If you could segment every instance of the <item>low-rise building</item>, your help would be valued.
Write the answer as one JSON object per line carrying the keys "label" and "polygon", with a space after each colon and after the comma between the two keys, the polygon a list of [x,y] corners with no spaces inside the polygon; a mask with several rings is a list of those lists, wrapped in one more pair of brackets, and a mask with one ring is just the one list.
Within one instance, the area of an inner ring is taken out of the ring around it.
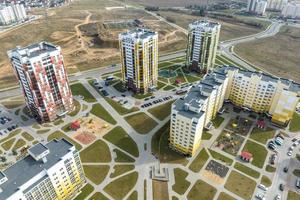
{"label": "low-rise building", "polygon": [[235,67],[223,66],[206,75],[197,86],[193,86],[187,94],[176,101],[172,106],[170,128],[170,146],[183,154],[192,155],[196,152],[200,145],[202,133],[203,129],[208,126],[215,117],[218,111],[221,110],[224,100],[229,101],[236,106],[259,113],[265,113],[271,117],[272,122],[281,125],[287,125],[291,119],[298,103],[300,94],[300,84],[287,79],[275,77],[261,72],[256,72],[240,69]]}
{"label": "low-rise building", "polygon": [[78,193],[85,182],[85,177],[83,171],[82,165],[80,160],[79,153],[71,143],[64,139],[59,140],[53,140],[46,144],[39,143],[28,149],[29,155],[18,161],[12,166],[0,173],[0,199],[13,200],[48,200],[57,199],[66,200],[71,199]]}

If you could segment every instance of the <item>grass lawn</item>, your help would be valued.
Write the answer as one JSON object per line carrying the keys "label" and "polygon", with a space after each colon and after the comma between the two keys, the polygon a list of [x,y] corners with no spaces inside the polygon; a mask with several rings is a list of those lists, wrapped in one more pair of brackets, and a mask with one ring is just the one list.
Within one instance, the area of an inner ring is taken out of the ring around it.
{"label": "grass lawn", "polygon": [[152,108],[147,111],[150,113],[158,119],[162,121],[167,117],[170,116],[171,111],[171,107],[174,101],[170,101],[168,102]]}
{"label": "grass lawn", "polygon": [[185,76],[188,82],[191,83],[196,82],[202,79],[200,78],[202,77],[198,77],[191,75],[189,75],[185,74]]}
{"label": "grass lawn", "polygon": [[114,168],[114,172],[110,174],[110,177],[113,178],[121,175],[127,172],[131,171],[135,169],[135,166],[133,165],[116,165],[112,168]]}
{"label": "grass lawn", "polygon": [[195,184],[191,189],[187,196],[189,200],[193,200],[206,199],[213,199],[217,191],[214,187],[201,180],[198,180]]}
{"label": "grass lawn", "polygon": [[[167,122],[164,126],[157,131],[152,138],[151,145],[151,149],[154,154],[157,155],[162,163],[177,163],[185,165],[188,163],[187,159],[183,156],[174,151],[169,148],[169,141],[168,143],[169,134],[170,122]],[[160,149],[160,153],[159,151]]]}
{"label": "grass lawn", "polygon": [[163,62],[158,64],[158,68],[163,68],[168,66],[173,65],[173,63],[166,61],[168,62]]}
{"label": "grass lawn", "polygon": [[186,180],[187,175],[188,177],[188,172],[185,171],[179,168],[175,168],[174,171],[175,184],[172,187],[173,191],[181,195],[184,194],[190,185],[191,184],[190,182]]}
{"label": "grass lawn", "polygon": [[115,163],[116,162],[122,162],[120,163],[124,162],[128,163],[129,162],[135,162],[135,159],[134,159],[121,151],[117,149],[115,149],[112,151],[116,153]]}
{"label": "grass lawn", "polygon": [[169,183],[160,181],[152,180],[152,188],[153,196],[153,200],[168,200],[169,198],[168,188],[168,184]]}
{"label": "grass lawn", "polygon": [[189,169],[196,173],[200,171],[207,161],[209,157],[208,153],[207,153],[206,149],[202,149],[199,153],[194,159],[192,163],[190,164]]}
{"label": "grass lawn", "polygon": [[232,171],[230,174],[224,187],[228,190],[234,193],[242,198],[246,200],[250,200],[254,191],[256,186],[256,182],[253,180],[235,171]]}
{"label": "grass lawn", "polygon": [[270,187],[272,185],[272,181],[266,176],[263,175],[261,179],[261,184],[265,185],[266,187]]}
{"label": "grass lawn", "polygon": [[58,139],[58,140],[62,138],[66,139],[67,140],[75,146],[77,150],[79,150],[83,147],[81,145],[69,137],[65,135],[65,134],[60,131],[57,131],[52,133],[48,136],[47,141],[50,141],[54,139]]}
{"label": "grass lawn", "polygon": [[293,174],[299,178],[300,178],[300,169],[295,169],[293,172]]}
{"label": "grass lawn", "polygon": [[296,157],[297,160],[300,161],[300,154],[297,154]]}
{"label": "grass lawn", "polygon": [[95,194],[91,196],[92,197],[88,199],[90,200],[110,200],[102,194],[103,193],[97,192]]}
{"label": "grass lawn", "polygon": [[289,125],[289,129],[291,132],[295,132],[300,131],[300,114],[299,114],[295,112],[294,113],[293,117]]}
{"label": "grass lawn", "polygon": [[23,139],[18,139],[13,148],[11,149],[13,150],[17,150],[22,147],[26,145],[26,141]]}
{"label": "grass lawn", "polygon": [[116,90],[122,93],[126,92],[127,90],[124,86],[122,82],[120,81],[114,85],[113,86]]}
{"label": "grass lawn", "polygon": [[231,196],[224,192],[221,192],[217,200],[235,200],[235,198],[231,197]]}
{"label": "grass lawn", "polygon": [[131,125],[134,130],[141,134],[146,134],[154,128],[157,124],[157,122],[155,121],[150,117],[146,114],[142,112],[141,112],[139,113],[138,113],[125,117],[125,120]]}
{"label": "grass lawn", "polygon": [[251,153],[253,155],[253,159],[251,163],[255,166],[262,168],[264,164],[267,155],[267,151],[265,147],[261,145],[256,143],[249,140],[248,140],[244,147],[243,151],[247,151]]}
{"label": "grass lawn", "polygon": [[83,165],[84,172],[87,178],[91,180],[91,181],[97,185],[98,185],[104,180],[107,175],[109,171],[110,166],[108,165]]}
{"label": "grass lawn", "polygon": [[38,134],[42,134],[46,133],[50,131],[50,129],[44,129],[40,130],[37,130],[36,133]]}
{"label": "grass lawn", "polygon": [[32,136],[28,133],[26,132],[24,132],[21,134],[23,138],[24,138],[28,141],[33,141],[34,140],[33,136]]}
{"label": "grass lawn", "polygon": [[16,139],[15,138],[11,138],[11,139],[1,144],[2,148],[6,151],[8,151],[12,146]]}
{"label": "grass lawn", "polygon": [[111,114],[107,112],[106,109],[99,104],[94,104],[92,107],[91,113],[100,118],[106,121],[111,124],[115,125],[117,123],[114,118],[110,115]]}
{"label": "grass lawn", "polygon": [[94,191],[94,187],[90,184],[89,183],[87,184],[82,188],[80,193],[73,199],[75,200],[80,200],[84,199],[90,194]]}
{"label": "grass lawn", "polygon": [[268,172],[271,172],[272,173],[276,171],[276,168],[270,165],[267,165],[265,170]]}
{"label": "grass lawn", "polygon": [[138,200],[138,195],[137,191],[133,191],[130,195],[127,200]]}
{"label": "grass lawn", "polygon": [[216,118],[212,120],[212,122],[215,128],[217,128],[221,125],[224,120],[224,118],[218,115],[215,117]]}
{"label": "grass lawn", "polygon": [[206,131],[203,131],[201,139],[204,140],[209,140],[212,136],[213,135]]}
{"label": "grass lawn", "polygon": [[106,134],[103,138],[108,141],[120,148],[132,155],[136,157],[140,156],[139,155],[139,153],[137,145],[133,139],[128,135],[122,127],[118,126],[119,127],[116,127]]}
{"label": "grass lawn", "polygon": [[73,84],[69,87],[71,87],[72,94],[75,95],[79,95],[83,96],[85,101],[91,103],[96,102],[96,100],[94,96],[80,83],[75,83],[77,84]]}
{"label": "grass lawn", "polygon": [[83,163],[86,162],[96,163],[99,162],[104,163],[111,162],[111,156],[110,151],[108,146],[103,140],[99,139],[82,151],[80,153],[81,160]]}
{"label": "grass lawn", "polygon": [[107,185],[104,187],[104,191],[114,198],[114,199],[119,200],[123,199],[135,185],[137,181],[138,177],[138,173],[137,172],[133,172],[129,174],[115,180],[111,182]]}
{"label": "grass lawn", "polygon": [[259,178],[260,174],[260,173],[240,163],[235,163],[234,168],[254,178]]}
{"label": "grass lawn", "polygon": [[299,200],[300,198],[300,194],[296,192],[292,191],[290,191],[288,192],[288,196],[287,200]]}
{"label": "grass lawn", "polygon": [[[76,100],[75,99],[73,100],[74,104],[74,110],[68,113],[69,116],[73,116],[72,117],[77,115],[81,108],[81,107],[80,103]],[[54,125],[57,125],[55,123],[57,122],[54,122]]]}
{"label": "grass lawn", "polygon": [[162,82],[158,81],[157,84],[157,90],[158,90],[165,86],[166,84]]}
{"label": "grass lawn", "polygon": [[53,124],[54,125],[56,126],[61,124],[65,122],[61,119],[58,119],[54,121]]}
{"label": "grass lawn", "polygon": [[0,143],[2,143],[8,140],[13,137],[14,137],[23,131],[21,130],[23,129],[17,129],[13,131],[8,134],[9,135],[0,140]]}
{"label": "grass lawn", "polygon": [[132,107],[134,108],[128,109],[124,108],[121,104],[115,101],[110,98],[105,97],[104,99],[120,114],[121,115],[130,114],[128,113],[134,112],[140,110],[136,107]]}
{"label": "grass lawn", "polygon": [[138,93],[134,94],[131,96],[137,99],[143,99],[149,97],[153,95],[153,93],[147,93],[143,94]]}
{"label": "grass lawn", "polygon": [[276,131],[273,129],[269,127],[268,126],[266,130],[265,130],[255,127],[252,131],[250,135],[250,138],[257,141],[258,142],[263,143],[261,144],[266,144],[268,140],[274,137]]}
{"label": "grass lawn", "polygon": [[165,91],[168,91],[174,89],[175,87],[171,85],[168,85],[162,89]]}
{"label": "grass lawn", "polygon": [[209,150],[209,151],[211,155],[213,158],[221,161],[228,164],[229,165],[231,165],[233,161],[233,160],[217,152],[210,149]]}

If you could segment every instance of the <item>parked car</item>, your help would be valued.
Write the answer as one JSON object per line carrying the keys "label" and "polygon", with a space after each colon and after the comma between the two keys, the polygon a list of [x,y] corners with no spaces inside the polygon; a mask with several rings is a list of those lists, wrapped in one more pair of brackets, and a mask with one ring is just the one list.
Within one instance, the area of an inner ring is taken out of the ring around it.
{"label": "parked car", "polygon": [[274,200],[280,200],[281,198],[281,196],[279,194],[275,196]]}
{"label": "parked car", "polygon": [[290,156],[292,155],[292,151],[288,151],[287,155]]}
{"label": "parked car", "polygon": [[259,184],[258,187],[259,188],[263,190],[263,191],[267,191],[268,189],[265,185],[261,184]]}
{"label": "parked car", "polygon": [[299,190],[300,188],[300,179],[299,177],[296,181],[295,187],[296,186]]}
{"label": "parked car", "polygon": [[255,197],[260,200],[265,200],[265,198],[263,194],[256,194],[256,196]]}
{"label": "parked car", "polygon": [[288,172],[288,167],[284,167],[283,171],[286,173]]}
{"label": "parked car", "polygon": [[279,188],[281,191],[284,191],[284,186],[285,185],[281,184],[280,183]]}

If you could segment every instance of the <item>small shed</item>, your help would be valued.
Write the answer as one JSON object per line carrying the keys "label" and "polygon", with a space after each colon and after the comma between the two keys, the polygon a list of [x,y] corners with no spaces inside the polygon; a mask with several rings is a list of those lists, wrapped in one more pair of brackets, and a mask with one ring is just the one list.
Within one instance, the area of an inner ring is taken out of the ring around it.
{"label": "small shed", "polygon": [[266,122],[263,120],[258,120],[257,123],[257,127],[263,129],[266,127]]}
{"label": "small shed", "polygon": [[253,157],[253,156],[250,152],[244,151],[240,154],[242,155],[240,156],[242,160],[243,160],[247,162],[251,162],[251,161]]}
{"label": "small shed", "polygon": [[75,121],[70,124],[70,129],[74,131],[78,130],[80,127],[80,122],[79,121]]}

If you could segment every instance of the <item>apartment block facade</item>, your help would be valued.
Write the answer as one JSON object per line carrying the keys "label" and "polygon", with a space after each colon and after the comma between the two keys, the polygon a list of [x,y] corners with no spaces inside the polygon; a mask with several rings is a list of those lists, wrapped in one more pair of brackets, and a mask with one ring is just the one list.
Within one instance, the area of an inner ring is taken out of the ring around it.
{"label": "apartment block facade", "polygon": [[0,195],[0,199],[13,200],[41,200],[39,199],[48,200],[68,200],[73,198],[78,193],[85,182],[85,177],[83,171],[82,165],[80,160],[79,153],[71,143],[64,139],[59,140],[53,140],[46,144],[39,143],[28,149],[29,155],[18,161],[13,165],[2,172],[0,172],[0,186],[1,190]]}
{"label": "apartment block facade", "polygon": [[158,73],[158,33],[147,29],[136,29],[131,31],[126,32],[119,35],[119,44],[121,53],[122,75],[123,84],[129,89],[137,93],[146,93],[152,90],[157,86]]}
{"label": "apartment block facade", "polygon": [[267,7],[267,1],[265,0],[248,0],[248,3],[247,10],[250,14],[251,13],[259,15],[264,15]]}
{"label": "apartment block facade", "polygon": [[23,4],[11,4],[11,5],[0,7],[0,25],[8,25],[15,22],[23,21],[28,18],[24,7]]}
{"label": "apartment block facade", "polygon": [[271,117],[272,122],[282,125],[286,125],[292,117],[300,98],[300,84],[294,82],[290,80],[271,76],[263,73],[247,71],[234,67],[225,66],[221,68],[217,68],[212,72],[208,74],[201,80],[197,86],[193,86],[187,94],[173,103],[171,115],[170,134],[170,146],[181,153],[189,155],[194,155],[200,145],[203,127],[206,128],[222,107],[225,100],[230,102],[236,106],[259,113],[264,113]]}
{"label": "apartment block facade", "polygon": [[288,0],[268,0],[267,3],[268,3],[267,5],[267,9],[270,10],[281,11],[284,7],[284,6],[288,4]]}
{"label": "apartment block facade", "polygon": [[219,23],[205,20],[200,20],[202,21],[197,21],[190,24],[188,28],[188,40],[186,60],[186,65],[190,70],[195,71],[201,73],[205,73],[210,70],[214,68],[217,50],[218,45],[221,26]]}
{"label": "apartment block facade", "polygon": [[46,42],[40,42],[42,43],[33,44],[23,48],[19,47],[8,52],[8,55],[10,59],[21,88],[25,97],[26,103],[32,115],[40,122],[45,122],[52,121],[65,114],[73,109],[73,97],[69,86],[67,74],[64,65],[63,56],[60,47]]}
{"label": "apartment block facade", "polygon": [[300,2],[291,2],[289,3],[283,7],[281,14],[282,17],[287,18],[300,18]]}

